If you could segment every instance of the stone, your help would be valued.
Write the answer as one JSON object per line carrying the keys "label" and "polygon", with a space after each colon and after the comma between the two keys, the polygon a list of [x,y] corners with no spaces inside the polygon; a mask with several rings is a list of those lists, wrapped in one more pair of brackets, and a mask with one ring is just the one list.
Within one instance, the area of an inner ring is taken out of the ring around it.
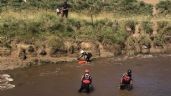
{"label": "stone", "polygon": [[29,46],[27,50],[28,50],[29,53],[31,53],[35,52],[35,50],[33,46]]}
{"label": "stone", "polygon": [[47,56],[47,53],[45,49],[41,49],[39,55],[45,56],[46,54]]}
{"label": "stone", "polygon": [[19,58],[22,60],[26,60],[27,58],[26,54],[26,50],[25,49],[21,49],[19,54]]}

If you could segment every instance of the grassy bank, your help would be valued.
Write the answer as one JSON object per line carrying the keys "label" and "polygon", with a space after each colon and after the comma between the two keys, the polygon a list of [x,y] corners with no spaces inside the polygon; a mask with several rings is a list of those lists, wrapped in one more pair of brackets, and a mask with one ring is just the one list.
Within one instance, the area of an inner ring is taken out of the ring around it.
{"label": "grassy bank", "polygon": [[[159,3],[156,7],[159,11],[158,15],[152,16],[152,8],[154,8],[154,5],[147,4],[143,2],[134,0],[70,0],[69,4],[73,5],[72,6],[69,12],[69,18],[63,18],[57,15],[55,11],[56,8],[59,7],[62,2],[61,0],[37,0],[31,0],[24,2],[21,0],[1,0],[0,3],[0,55],[2,56],[12,57],[12,58],[9,64],[13,63],[13,60],[19,60],[19,63],[21,63],[19,59],[23,60],[27,60],[32,59],[37,64],[42,57],[51,61],[51,58],[57,60],[53,57],[67,56],[76,57],[80,48],[85,49],[91,52],[95,56],[105,57],[119,55],[119,54],[134,55],[141,53],[145,54],[152,53],[164,53],[167,49],[171,48],[171,38],[170,40],[171,32],[171,26],[170,1],[166,1]],[[5,57],[4,62],[6,62],[6,57]]]}
{"label": "grassy bank", "polygon": [[74,12],[70,12],[70,14],[69,19],[64,19],[59,16],[58,17],[54,11],[38,10],[31,11],[29,10],[24,10],[15,12],[8,10],[10,11],[3,12],[1,13],[0,18],[0,26],[1,30],[0,31],[0,35],[3,36],[11,38],[29,39],[32,38],[36,39],[41,38],[45,38],[49,36],[53,35],[72,38],[83,38],[98,39],[102,37],[108,38],[114,42],[121,42],[117,40],[120,36],[117,35],[121,35],[122,39],[122,35],[127,36],[128,34],[125,28],[126,24],[129,24],[129,22],[134,22],[133,28],[134,27],[136,23],[147,22],[151,22],[155,21],[160,22],[168,22],[166,23],[170,25],[171,21],[171,16],[169,15],[165,17],[164,18],[159,16],[159,17],[154,18],[151,16],[139,15],[125,16],[121,16],[110,13],[101,13],[98,15],[94,16],[94,20],[93,25],[90,16],[86,14],[81,14]]}

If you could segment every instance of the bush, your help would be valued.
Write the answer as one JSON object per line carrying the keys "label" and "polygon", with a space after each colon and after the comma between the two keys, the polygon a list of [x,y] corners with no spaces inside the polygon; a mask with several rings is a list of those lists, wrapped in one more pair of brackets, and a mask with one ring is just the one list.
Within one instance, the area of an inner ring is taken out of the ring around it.
{"label": "bush", "polygon": [[155,35],[154,41],[153,39],[154,46],[163,46],[165,44],[165,40],[163,35],[159,34],[158,33],[156,37]]}
{"label": "bush", "polygon": [[171,1],[169,0],[165,0],[167,1],[160,1],[158,5],[157,3],[157,7],[159,10],[160,14],[166,15],[167,14],[171,14]]}
{"label": "bush", "polygon": [[146,4],[143,2],[137,2],[137,0],[118,0],[120,1],[116,1],[115,4],[116,5],[115,10],[120,13],[123,14],[151,14],[151,12],[152,6],[148,4]]}
{"label": "bush", "polygon": [[63,53],[61,54],[66,54],[67,52],[67,50],[65,50],[65,46],[64,43],[63,38],[62,38],[59,36],[50,36],[49,38],[48,36],[47,44],[50,49],[49,55],[50,54],[52,56],[58,56],[60,52],[60,54]]}
{"label": "bush", "polygon": [[[99,40],[97,41],[104,42],[109,42],[113,44],[116,43],[116,44],[120,44],[124,43],[128,35],[128,33],[126,32],[124,24],[121,24],[116,27],[119,27],[115,29],[117,30],[113,30],[112,22],[107,21],[109,20],[104,21],[106,20],[103,21],[100,21],[96,22],[95,25],[96,23],[96,27],[95,27],[97,31],[95,34],[97,37],[95,37]],[[101,26],[101,22],[102,22],[102,24]],[[99,22],[99,25],[98,23]]]}
{"label": "bush", "polygon": [[134,32],[135,30],[135,28],[136,22],[132,20],[127,21],[125,23],[125,27],[127,32]]}
{"label": "bush", "polygon": [[145,33],[149,34],[152,34],[153,31],[152,26],[152,22],[144,21],[143,23],[142,21],[141,27],[142,25],[142,29]]}
{"label": "bush", "polygon": [[129,34],[125,31],[119,30],[117,31],[119,32],[115,33],[114,38],[115,39],[114,43],[119,44],[123,44],[125,42],[128,35]]}
{"label": "bush", "polygon": [[150,36],[143,34],[145,35],[141,35],[140,39],[140,43],[139,41],[140,45],[144,45],[148,47],[149,49],[151,46],[151,41]]}
{"label": "bush", "polygon": [[168,29],[169,25],[168,22],[164,21],[160,21],[159,23],[158,21],[158,30],[159,34],[167,33],[169,30]]}
{"label": "bush", "polygon": [[[71,8],[71,10],[78,12],[86,11],[90,11],[88,13],[92,12],[93,13],[98,13],[102,11],[108,11],[115,12],[123,14],[150,14],[151,12],[152,6],[148,4],[146,4],[142,2],[137,2],[137,0],[108,0],[104,2],[101,0],[71,0],[68,2]],[[0,7],[0,9],[4,9],[4,8],[8,9],[8,8],[17,10],[28,9],[46,9],[55,10],[57,8],[61,7],[61,6],[63,3],[63,1],[59,0],[28,0],[26,3],[21,0],[1,0]]]}
{"label": "bush", "polygon": [[48,37],[48,41],[47,42],[48,46],[52,48],[56,48],[63,49],[64,47],[64,43],[62,38],[58,36],[50,36],[52,37]]}

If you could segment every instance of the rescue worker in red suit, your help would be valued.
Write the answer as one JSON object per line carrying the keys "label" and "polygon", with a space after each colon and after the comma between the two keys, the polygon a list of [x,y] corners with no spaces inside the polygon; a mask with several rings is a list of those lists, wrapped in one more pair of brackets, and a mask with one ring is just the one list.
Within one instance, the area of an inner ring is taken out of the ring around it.
{"label": "rescue worker in red suit", "polygon": [[121,83],[121,87],[120,85],[121,89],[123,89],[123,87],[132,86],[132,70],[131,69],[127,69],[129,70],[125,73],[123,75],[120,82]]}
{"label": "rescue worker in red suit", "polygon": [[85,89],[88,94],[90,91],[90,86],[92,82],[92,78],[88,69],[86,69],[84,74],[81,79],[81,86],[79,90],[79,92],[81,92]]}

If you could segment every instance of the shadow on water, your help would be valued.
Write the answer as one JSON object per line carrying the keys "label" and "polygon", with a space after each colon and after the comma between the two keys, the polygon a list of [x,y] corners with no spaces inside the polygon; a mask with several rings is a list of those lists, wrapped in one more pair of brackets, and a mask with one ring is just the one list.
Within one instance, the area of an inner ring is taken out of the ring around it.
{"label": "shadow on water", "polygon": [[[13,85],[14,83],[16,87],[12,89],[3,91],[0,92],[0,96],[169,96],[171,93],[170,88],[171,90],[171,83],[167,83],[171,81],[171,61],[170,56],[157,56],[159,57],[141,58],[134,58],[123,61],[124,60],[117,61],[113,58],[98,59],[86,65],[78,65],[77,63],[57,64],[50,64],[42,66],[37,67],[33,67],[29,69],[19,69],[11,71],[7,71],[4,73],[9,73],[14,80]],[[91,73],[93,77],[93,85],[95,90],[89,94],[83,93],[78,93],[78,89],[79,89],[81,84],[80,79],[83,72],[86,68],[90,69]],[[122,75],[129,67],[133,70],[133,90],[119,90],[119,84],[120,78]]]}

